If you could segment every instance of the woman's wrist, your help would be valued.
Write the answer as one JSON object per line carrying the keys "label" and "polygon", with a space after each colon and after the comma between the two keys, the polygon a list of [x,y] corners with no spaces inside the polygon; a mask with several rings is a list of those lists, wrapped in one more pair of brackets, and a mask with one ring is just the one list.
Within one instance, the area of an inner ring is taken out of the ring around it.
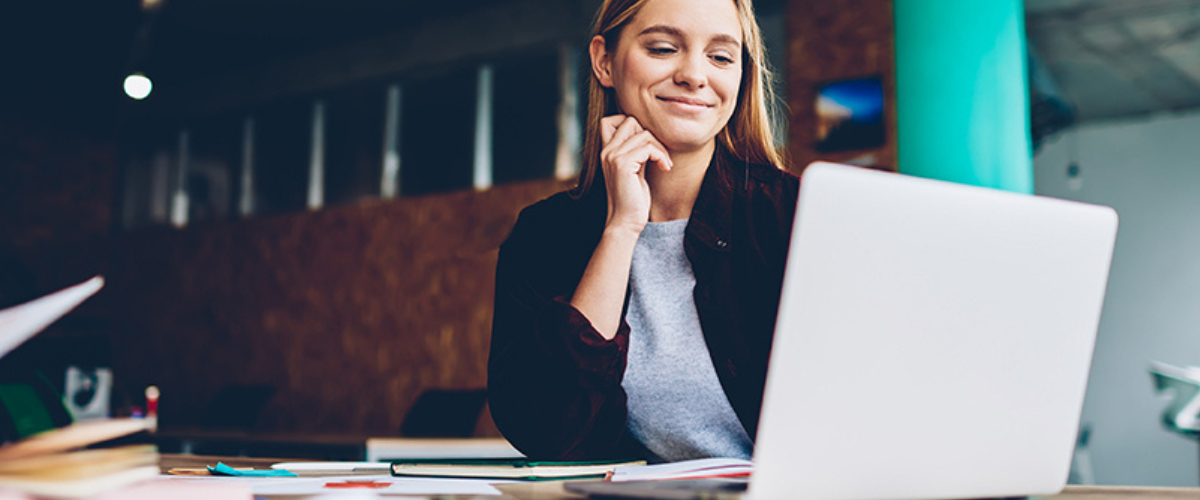
{"label": "woman's wrist", "polygon": [[613,220],[609,220],[606,224],[602,237],[609,239],[630,239],[635,243],[645,226],[645,222],[638,223],[636,222],[628,222]]}

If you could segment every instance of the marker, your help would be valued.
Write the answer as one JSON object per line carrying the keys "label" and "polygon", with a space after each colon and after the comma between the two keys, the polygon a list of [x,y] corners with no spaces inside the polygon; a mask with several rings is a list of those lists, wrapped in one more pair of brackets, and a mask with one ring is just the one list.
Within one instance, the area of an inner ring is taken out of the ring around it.
{"label": "marker", "polygon": [[157,386],[151,385],[145,389],[146,405],[146,416],[148,427],[151,432],[156,432],[157,428],[157,409],[160,392]]}

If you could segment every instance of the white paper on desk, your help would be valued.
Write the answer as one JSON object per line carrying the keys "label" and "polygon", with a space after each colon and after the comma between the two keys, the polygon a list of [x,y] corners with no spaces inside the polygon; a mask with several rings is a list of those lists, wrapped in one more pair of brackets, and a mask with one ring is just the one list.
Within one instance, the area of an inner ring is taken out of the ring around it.
{"label": "white paper on desk", "polygon": [[[334,494],[359,495],[355,492],[370,492],[379,496],[406,495],[501,495],[501,492],[491,485],[489,481],[474,480],[408,478],[398,478],[387,475],[370,476],[366,475],[353,475],[316,478],[264,478],[251,484],[254,495],[327,495]],[[350,488],[329,488],[328,483],[340,483],[348,481],[356,482],[367,481],[390,484],[386,487],[366,489]]]}
{"label": "white paper on desk", "polygon": [[614,482],[648,480],[667,480],[746,477],[753,473],[753,463],[746,460],[730,458],[707,458],[660,464],[633,466],[619,466],[614,468],[612,476],[610,480]]}
{"label": "white paper on desk", "polygon": [[474,438],[369,438],[366,443],[368,461],[375,462],[398,460],[504,458],[511,459],[526,458],[504,438]]}
{"label": "white paper on desk", "polygon": [[0,310],[0,358],[61,317],[98,291],[104,285],[104,278],[97,276],[84,282],[23,304]]}
{"label": "white paper on desk", "polygon": [[363,475],[389,475],[391,468],[390,462],[345,462],[329,461],[325,462],[314,461],[310,462],[283,462],[272,464],[271,468],[276,470],[283,469],[300,476]]}

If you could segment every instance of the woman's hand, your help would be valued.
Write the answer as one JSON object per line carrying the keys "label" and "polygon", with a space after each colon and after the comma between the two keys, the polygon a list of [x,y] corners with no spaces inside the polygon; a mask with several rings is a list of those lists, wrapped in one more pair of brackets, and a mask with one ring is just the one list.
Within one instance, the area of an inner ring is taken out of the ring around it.
{"label": "woman's hand", "polygon": [[600,156],[607,190],[608,210],[606,229],[627,229],[639,234],[648,221],[651,203],[650,190],[645,177],[646,168],[652,163],[667,172],[673,165],[666,148],[632,116],[614,115],[601,119],[602,150]]}

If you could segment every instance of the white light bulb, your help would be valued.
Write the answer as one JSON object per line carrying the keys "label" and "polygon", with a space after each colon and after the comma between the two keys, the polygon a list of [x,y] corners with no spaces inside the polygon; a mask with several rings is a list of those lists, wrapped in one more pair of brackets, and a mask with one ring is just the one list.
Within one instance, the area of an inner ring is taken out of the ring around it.
{"label": "white light bulb", "polygon": [[127,76],[124,81],[124,91],[130,97],[136,100],[141,100],[145,98],[151,93],[152,87],[151,80],[141,73],[134,73]]}

